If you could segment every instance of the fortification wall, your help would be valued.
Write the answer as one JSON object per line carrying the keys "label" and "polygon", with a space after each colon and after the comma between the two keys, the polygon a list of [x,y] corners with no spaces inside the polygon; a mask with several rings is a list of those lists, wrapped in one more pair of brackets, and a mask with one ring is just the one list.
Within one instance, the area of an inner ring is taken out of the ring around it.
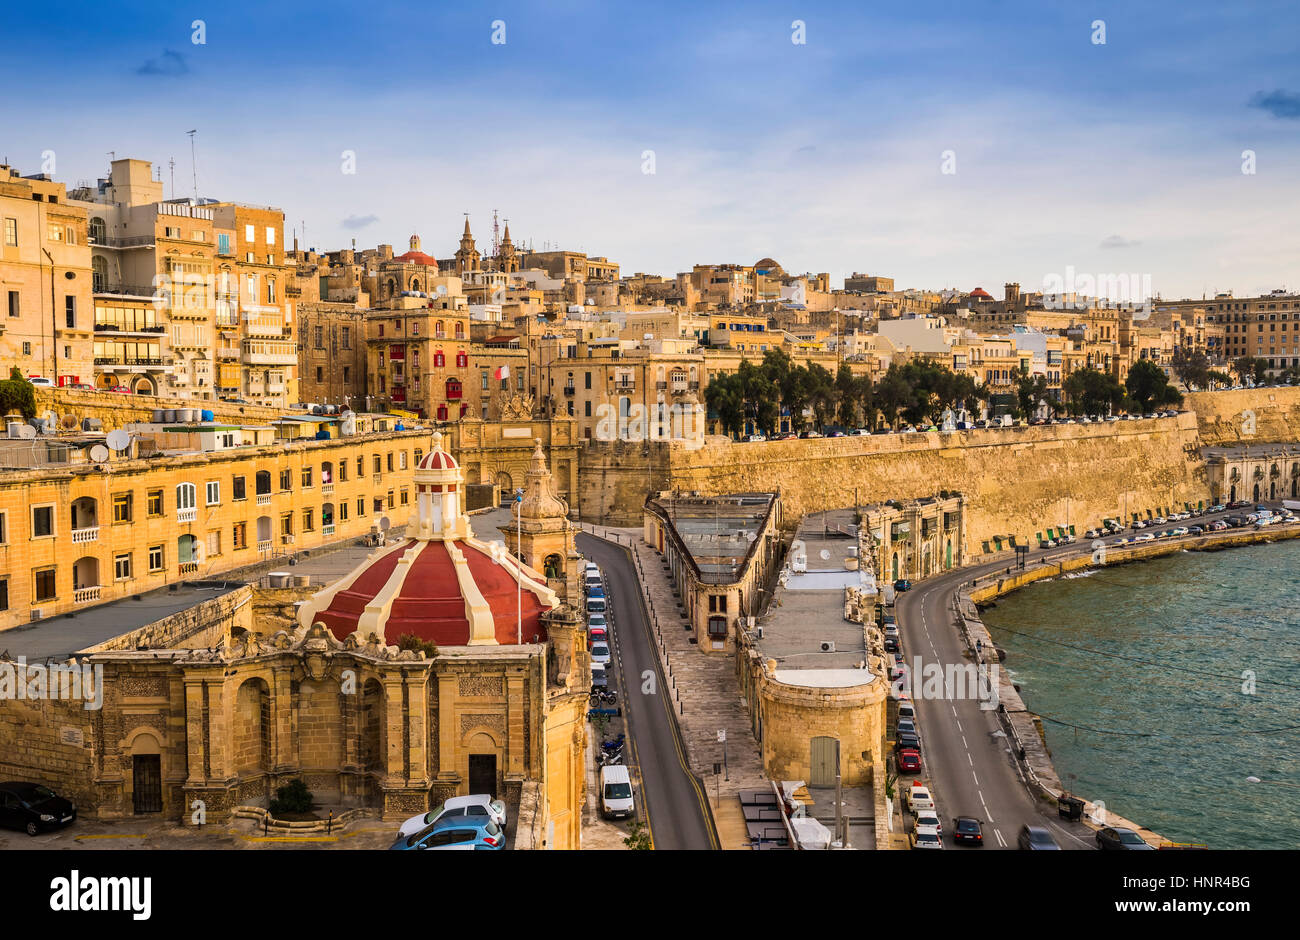
{"label": "fortification wall", "polygon": [[1080,533],[1106,517],[1197,502],[1210,497],[1204,471],[1195,456],[1198,422],[1192,413],[1178,417],[1082,425],[1059,425],[959,432],[834,438],[739,444],[714,439],[695,452],[657,445],[588,444],[583,454],[600,475],[584,478],[583,520],[637,526],[644,497],[651,488],[710,494],[781,491],[783,518],[793,523],[809,512],[886,500],[925,497],[942,490],[959,491],[967,497],[967,552],[978,556],[992,537],[1014,535],[1023,543],[1045,528],[1073,524]]}
{"label": "fortification wall", "polygon": [[1196,415],[1200,442],[1204,445],[1220,445],[1292,442],[1300,441],[1300,387],[1286,387],[1188,394],[1183,405]]}
{"label": "fortification wall", "polygon": [[39,418],[51,410],[59,419],[68,414],[78,418],[98,418],[104,431],[114,430],[127,424],[151,421],[154,409],[192,408],[213,411],[216,421],[247,424],[264,424],[284,414],[280,409],[251,404],[245,405],[216,401],[184,400],[151,396],[42,387],[35,389],[36,413]]}

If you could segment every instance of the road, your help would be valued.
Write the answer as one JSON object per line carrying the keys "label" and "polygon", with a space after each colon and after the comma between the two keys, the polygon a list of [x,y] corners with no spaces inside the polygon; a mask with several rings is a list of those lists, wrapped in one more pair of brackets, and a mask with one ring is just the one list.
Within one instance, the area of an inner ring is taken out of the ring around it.
{"label": "road", "polygon": [[[994,711],[982,709],[976,697],[930,699],[914,694],[924,773],[928,777],[945,829],[945,842],[951,844],[951,820],[957,815],[971,815],[983,820],[985,848],[1014,848],[1022,825],[1046,826],[1063,849],[1096,849],[1095,836],[1086,826],[1058,818],[1055,809],[1031,795]],[[952,609],[952,594],[963,582],[1007,568],[1010,562],[1002,562],[957,569],[915,583],[913,589],[898,596],[896,613],[906,661],[910,669],[917,656],[926,664],[964,664],[972,662],[963,655],[964,647]],[[1050,549],[1030,551],[1027,562],[1054,561],[1091,552],[1089,540]],[[1197,524],[1248,511],[1241,509],[1169,524],[1158,530]],[[911,778],[900,778],[900,794]],[[913,684],[919,678],[913,667]],[[1115,537],[1106,538],[1108,547]]]}
{"label": "road", "polygon": [[576,535],[577,548],[604,572],[612,628],[613,684],[617,684],[628,727],[628,762],[635,780],[639,779],[637,798],[650,830],[655,850],[706,850],[720,848],[703,784],[691,773],[665,681],[655,647],[634,564],[625,549],[584,533]]}

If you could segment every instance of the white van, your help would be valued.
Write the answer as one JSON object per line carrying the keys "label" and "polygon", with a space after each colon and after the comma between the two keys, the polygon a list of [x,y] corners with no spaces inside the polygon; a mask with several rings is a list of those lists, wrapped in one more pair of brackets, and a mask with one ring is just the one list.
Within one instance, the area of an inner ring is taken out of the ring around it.
{"label": "white van", "polygon": [[606,598],[602,597],[592,597],[587,599],[586,604],[586,609],[589,614],[597,613],[602,614],[606,613],[607,608],[606,603]]}
{"label": "white van", "polygon": [[633,792],[629,774],[626,766],[616,764],[602,767],[600,776],[601,790],[601,813],[606,818],[624,818],[632,816],[635,810]]}

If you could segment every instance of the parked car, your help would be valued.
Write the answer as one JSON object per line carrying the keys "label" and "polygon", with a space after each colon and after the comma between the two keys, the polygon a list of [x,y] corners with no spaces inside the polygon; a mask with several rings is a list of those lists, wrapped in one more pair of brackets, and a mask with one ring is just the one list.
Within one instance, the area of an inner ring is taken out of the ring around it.
{"label": "parked car", "polygon": [[911,748],[898,751],[897,758],[897,767],[899,772],[918,773],[922,770],[922,762],[920,752]]}
{"label": "parked car", "polygon": [[488,817],[456,817],[442,819],[409,836],[399,836],[390,849],[396,850],[502,850],[505,845],[505,833]]}
{"label": "parked car", "polygon": [[607,628],[603,626],[595,626],[588,629],[588,635],[589,641],[593,648],[596,644],[608,645],[608,637]]}
{"label": "parked car", "polygon": [[895,751],[900,752],[904,750],[914,750],[919,753],[921,749],[919,737],[913,732],[900,732],[896,734]]}
{"label": "parked car", "polygon": [[890,653],[896,653],[900,651],[899,638],[895,635],[885,635],[883,645],[885,652]]}
{"label": "parked car", "polygon": [[943,844],[941,839],[937,834],[930,832],[914,832],[909,835],[909,843],[912,849],[943,849]]}
{"label": "parked car", "polygon": [[1205,530],[1202,526],[1197,525],[1190,527],[1187,531],[1187,533],[1194,536],[1199,536],[1205,534]]}
{"label": "parked car", "polygon": [[50,788],[38,783],[12,781],[0,783],[0,826],[27,831],[28,835],[35,836],[43,831],[71,824],[76,820],[76,808],[73,802],[60,796]]}
{"label": "parked car", "polygon": [[741,439],[745,442],[762,442],[766,441],[765,435],[757,434],[752,434]]}
{"label": "parked car", "polygon": [[40,387],[53,387],[55,383],[49,378],[38,376],[29,376],[28,380],[33,386]]}
{"label": "parked car", "polygon": [[1026,825],[1021,828],[1018,838],[1018,847],[1022,850],[1059,850],[1059,846],[1046,828]]}
{"label": "parked car", "polygon": [[926,830],[934,831],[938,835],[942,836],[942,828],[940,820],[935,810],[920,810],[915,814],[913,822],[913,831],[919,832]]}
{"label": "parked car", "polygon": [[435,809],[427,813],[411,817],[404,822],[399,830],[400,837],[408,837],[443,819],[466,817],[482,817],[491,818],[502,830],[506,828],[506,806],[501,800],[493,800],[489,794],[474,795],[450,798]]}
{"label": "parked car", "polygon": [[896,579],[893,584],[894,590],[897,592],[907,592],[912,586],[910,580],[906,579]]}
{"label": "parked car", "polygon": [[909,810],[914,813],[924,809],[935,810],[935,805],[929,790],[918,780],[914,780],[907,792],[907,801]]}
{"label": "parked car", "polygon": [[588,629],[589,631],[595,628],[607,628],[606,615],[597,613],[588,615]]}
{"label": "parked car", "polygon": [[1121,827],[1104,827],[1095,834],[1099,849],[1112,851],[1121,850],[1154,850],[1154,848],[1145,841],[1132,829]]}
{"label": "parked car", "polygon": [[897,722],[896,727],[896,732],[900,734],[907,733],[916,734],[917,730],[915,726],[914,719],[900,717]]}
{"label": "parked car", "polygon": [[969,816],[959,816],[954,820],[953,837],[955,843],[983,846],[982,833],[982,825],[979,819]]}
{"label": "parked car", "polygon": [[609,646],[606,642],[593,643],[591,651],[591,659],[593,663],[599,663],[606,666],[612,659]]}

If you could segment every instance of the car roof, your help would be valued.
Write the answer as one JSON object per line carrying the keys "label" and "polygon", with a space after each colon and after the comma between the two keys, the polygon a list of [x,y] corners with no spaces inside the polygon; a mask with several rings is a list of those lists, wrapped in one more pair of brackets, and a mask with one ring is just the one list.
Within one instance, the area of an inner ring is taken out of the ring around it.
{"label": "car roof", "polygon": [[601,776],[602,782],[630,782],[630,777],[626,765],[613,764],[605,766],[601,768]]}
{"label": "car roof", "polygon": [[450,809],[462,808],[467,806],[488,804],[492,802],[492,798],[490,794],[473,794],[473,795],[453,797],[446,800],[443,805],[443,808]]}
{"label": "car roof", "polygon": [[436,821],[433,825],[434,831],[456,828],[460,828],[484,830],[490,826],[496,827],[490,816],[459,816],[444,817]]}

